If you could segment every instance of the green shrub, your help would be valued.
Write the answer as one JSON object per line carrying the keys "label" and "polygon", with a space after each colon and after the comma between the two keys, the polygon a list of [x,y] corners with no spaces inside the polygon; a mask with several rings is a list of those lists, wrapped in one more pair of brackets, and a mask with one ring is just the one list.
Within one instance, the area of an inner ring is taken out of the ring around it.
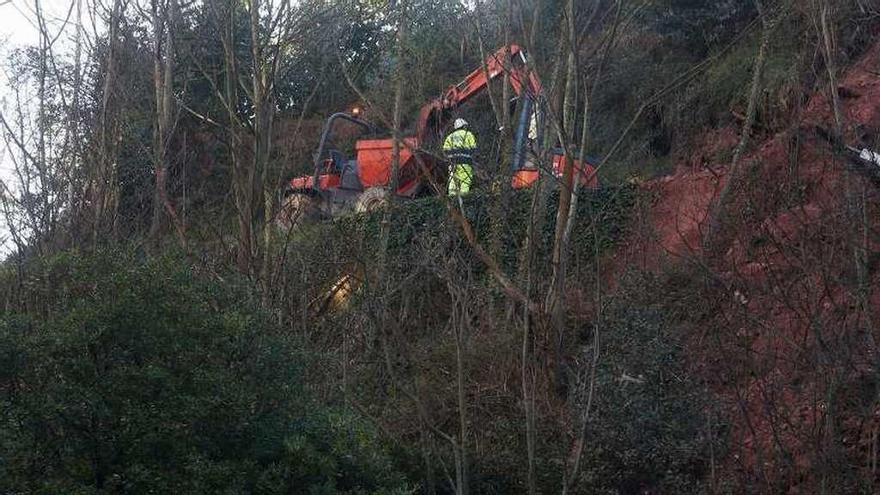
{"label": "green shrub", "polygon": [[19,310],[0,315],[0,486],[15,493],[393,493],[404,491],[405,481],[370,426],[347,412],[326,409],[309,398],[301,376],[308,359],[294,338],[272,325],[243,295],[225,284],[201,281],[183,259],[175,257],[146,261],[130,254],[108,253],[95,255],[64,254],[31,267]]}
{"label": "green shrub", "polygon": [[[407,261],[417,261],[423,253],[414,248],[422,239],[435,239],[443,235],[450,235],[454,239],[464,243],[460,228],[450,217],[443,200],[436,197],[428,197],[412,201],[401,202],[392,213],[389,241],[389,257],[395,260],[394,265],[406,269],[411,266]],[[622,185],[581,192],[578,207],[578,219],[572,234],[572,249],[574,257],[583,254],[592,256],[594,251],[593,215],[601,244],[599,250],[605,250],[621,237],[637,193],[636,188],[630,185]],[[488,247],[495,222],[502,222],[502,252],[498,254],[502,264],[511,270],[515,269],[526,236],[530,215],[532,190],[514,192],[502,219],[493,218],[492,203],[499,200],[497,195],[485,193],[472,194],[463,199],[463,209],[474,230],[479,243]],[[360,252],[373,253],[377,250],[383,212],[377,212],[367,215],[348,215],[319,226],[293,243],[298,251],[321,253],[321,258],[344,259]],[[552,251],[559,190],[553,190],[548,194],[543,230],[539,239],[538,257],[549,257]]]}
{"label": "green shrub", "polygon": [[[600,356],[597,367],[594,410],[585,445],[584,472],[579,486],[588,493],[701,493],[708,472],[712,449],[718,454],[716,425],[708,430],[706,413],[712,410],[711,395],[686,366],[683,329],[673,321],[657,296],[663,293],[662,285],[652,277],[630,275],[622,283],[623,289],[610,304],[601,325]],[[592,347],[588,347],[584,362],[591,362]]]}

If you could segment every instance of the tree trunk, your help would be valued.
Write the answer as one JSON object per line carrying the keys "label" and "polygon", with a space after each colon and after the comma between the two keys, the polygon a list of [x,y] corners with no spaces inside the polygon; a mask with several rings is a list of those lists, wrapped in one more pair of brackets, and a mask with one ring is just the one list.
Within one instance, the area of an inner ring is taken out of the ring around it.
{"label": "tree trunk", "polygon": [[97,246],[109,220],[115,222],[116,212],[116,178],[115,174],[116,148],[116,120],[114,116],[111,123],[110,106],[115,90],[117,71],[116,53],[118,48],[118,32],[121,13],[121,0],[114,0],[109,13],[108,26],[108,43],[105,72],[101,95],[101,105],[99,117],[98,154],[95,167],[89,180],[89,196],[92,202],[92,243]]}
{"label": "tree trunk", "polygon": [[241,159],[241,127],[237,113],[238,95],[238,70],[235,52],[235,39],[234,35],[236,0],[228,0],[225,7],[216,12],[224,54],[224,89],[223,93],[224,105],[227,113],[229,140],[229,148],[232,176],[232,186],[238,227],[237,250],[236,256],[239,270],[249,274],[252,270],[254,238],[252,226],[253,212],[253,184],[247,180],[248,176]]}
{"label": "tree trunk", "polygon": [[[593,233],[593,255],[595,284],[594,291],[594,305],[596,309],[596,316],[593,325],[592,357],[587,387],[587,399],[580,416],[580,429],[575,440],[575,450],[571,463],[571,470],[564,475],[562,494],[566,495],[577,482],[580,472],[590,415],[596,387],[596,373],[601,349],[600,344],[600,334],[602,311],[602,291],[599,252],[600,241],[597,221],[591,208]],[[598,88],[605,63],[616,40],[617,31],[621,19],[622,1],[617,0],[615,17],[611,33],[601,55],[589,90],[585,90],[585,98],[582,121],[582,126],[578,156],[581,163],[584,163],[588,146],[591,104]],[[564,235],[564,246],[569,245],[574,224],[577,217],[578,183],[576,180],[574,194]]]}
{"label": "tree trunk", "polygon": [[574,19],[574,0],[567,0],[566,8],[567,22],[567,38],[566,79],[562,109],[563,130],[559,132],[564,154],[564,165],[560,187],[555,227],[552,260],[551,284],[546,300],[546,307],[550,314],[553,330],[555,334],[555,379],[557,392],[563,395],[565,391],[565,381],[563,357],[565,317],[565,305],[564,298],[566,271],[567,246],[565,240],[565,233],[571,208],[574,191],[574,161],[569,144],[574,131],[575,116],[577,105],[578,70],[576,53],[577,45],[577,36]]}
{"label": "tree trunk", "polygon": [[[275,60],[266,60],[266,46],[271,33],[262,34],[260,10],[261,0],[252,0],[250,8],[250,20],[253,66],[252,86],[254,113],[254,145],[252,173],[259,173],[263,206],[263,217],[262,234],[263,238],[261,279],[263,283],[263,302],[268,305],[268,297],[272,292],[272,254],[274,199],[277,188],[270,167],[272,148],[272,137],[274,118],[274,82],[277,64]],[[283,15],[286,4],[282,4],[276,13],[279,17]]]}
{"label": "tree trunk", "polygon": [[742,129],[739,143],[734,152],[728,175],[728,179],[711,209],[709,219],[709,226],[704,243],[706,254],[711,255],[720,248],[722,239],[718,238],[725,227],[726,217],[726,208],[730,197],[740,185],[741,166],[740,161],[748,146],[757,111],[757,106],[761,89],[763,73],[772,27],[763,6],[762,0],[754,0],[762,23],[761,42],[754,62],[750,93],[746,117]]}
{"label": "tree trunk", "polygon": [[[394,100],[392,114],[392,148],[391,165],[388,190],[388,198],[389,206],[394,203],[394,198],[399,182],[401,142],[401,117],[403,98],[403,87],[405,83],[404,56],[404,45],[406,37],[406,15],[407,1],[400,1],[393,4],[397,9],[397,29],[395,45],[395,63],[393,79],[394,83]],[[387,253],[391,228],[392,208],[386,208],[382,213],[382,219],[380,229],[379,278],[383,288],[385,285],[385,265],[387,261]]]}
{"label": "tree trunk", "polygon": [[451,287],[449,292],[453,293],[453,319],[452,324],[455,337],[456,361],[456,392],[459,416],[459,438],[457,445],[459,450],[457,476],[457,495],[469,495],[469,469],[467,452],[468,444],[467,411],[467,402],[465,390],[465,360],[464,356],[465,336],[468,321],[467,298]]}
{"label": "tree trunk", "polygon": [[168,152],[174,120],[172,101],[173,95],[173,72],[174,68],[173,35],[177,9],[176,0],[170,0],[165,6],[161,6],[159,0],[152,0],[152,17],[154,41],[154,72],[153,77],[156,105],[156,112],[154,132],[154,163],[155,185],[153,205],[153,214],[150,231],[150,237],[157,242],[167,216],[174,228],[181,246],[186,246],[185,233],[168,195],[167,187],[168,167]]}

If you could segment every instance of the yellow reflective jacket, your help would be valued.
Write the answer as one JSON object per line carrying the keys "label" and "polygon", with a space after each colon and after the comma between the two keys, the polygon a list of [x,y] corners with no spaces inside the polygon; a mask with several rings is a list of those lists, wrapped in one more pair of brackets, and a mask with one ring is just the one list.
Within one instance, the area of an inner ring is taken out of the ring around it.
{"label": "yellow reflective jacket", "polygon": [[477,144],[476,139],[473,133],[467,129],[463,128],[455,131],[448,135],[443,144],[443,150],[451,161],[455,163],[471,164],[473,154],[477,148]]}

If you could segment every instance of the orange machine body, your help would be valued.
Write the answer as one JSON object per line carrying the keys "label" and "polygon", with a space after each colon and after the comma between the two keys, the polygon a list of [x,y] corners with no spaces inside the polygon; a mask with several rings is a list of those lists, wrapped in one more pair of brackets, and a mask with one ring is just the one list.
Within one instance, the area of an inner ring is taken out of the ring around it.
{"label": "orange machine body", "polygon": [[[364,189],[372,187],[383,187],[389,184],[391,176],[391,167],[393,159],[393,139],[370,139],[357,141],[355,147],[359,179]],[[405,138],[400,147],[399,156],[398,187],[396,192],[398,195],[409,196],[420,176],[418,160],[414,156],[412,151],[418,147],[417,138]]]}
{"label": "orange machine body", "polygon": [[[585,188],[592,189],[598,188],[598,178],[595,167],[595,162],[589,159],[582,161],[575,159],[573,164],[575,175],[580,182],[580,186]],[[527,165],[513,173],[511,185],[514,189],[519,189],[529,187],[537,180],[540,174],[540,170],[533,166]],[[552,160],[552,175],[557,178],[562,178],[564,170],[564,155],[560,154],[554,154]]]}
{"label": "orange machine body", "polygon": [[[540,131],[546,100],[541,84],[536,74],[528,66],[524,50],[516,45],[508,45],[496,51],[459,83],[451,86],[439,96],[432,99],[421,108],[417,119],[415,135],[404,139],[400,149],[397,187],[393,193],[399,196],[415,197],[431,182],[443,183],[447,174],[447,163],[430,152],[442,138],[461,105],[486,90],[492,80],[506,75],[521,104],[514,135],[514,150],[509,170],[512,177],[510,185],[517,189],[527,187],[535,182],[542,172],[525,158],[528,142],[541,142]],[[374,139],[375,128],[356,114],[336,113],[328,119],[315,159],[313,175],[293,178],[289,182],[288,192],[321,196],[324,202],[332,205],[331,212],[345,211],[340,205],[357,203],[359,196],[370,189],[384,188],[390,185],[394,143],[392,139]],[[355,156],[348,158],[338,151],[324,149],[333,124],[337,119],[349,121],[367,130],[369,135],[357,141],[354,146]],[[576,177],[582,187],[595,188],[598,184],[595,169],[589,160],[575,162]],[[550,170],[542,171],[557,178],[563,175],[564,159],[557,149],[551,156]],[[533,124],[538,136],[530,135]]]}

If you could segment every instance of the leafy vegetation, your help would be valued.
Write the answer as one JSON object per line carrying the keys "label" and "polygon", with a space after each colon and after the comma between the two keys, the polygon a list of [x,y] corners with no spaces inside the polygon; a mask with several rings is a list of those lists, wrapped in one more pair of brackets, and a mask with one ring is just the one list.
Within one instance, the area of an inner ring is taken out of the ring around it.
{"label": "leafy vegetation", "polygon": [[34,264],[25,280],[21,311],[8,312],[0,321],[2,427],[0,431],[0,483],[6,491],[32,493],[219,493],[405,493],[407,484],[373,426],[346,409],[318,405],[309,394],[303,376],[309,361],[296,337],[274,326],[233,284],[203,281],[179,256],[146,259],[128,252],[104,252],[91,255],[64,254]]}
{"label": "leafy vegetation", "polygon": [[[601,354],[596,371],[596,411],[588,432],[587,461],[584,482],[595,493],[635,493],[651,490],[667,493],[702,493],[706,487],[701,485],[714,459],[721,451],[719,426],[708,423],[706,412],[717,408],[713,394],[701,385],[686,363],[685,328],[656,297],[656,293],[666,289],[656,277],[631,273],[624,278],[619,296],[611,302],[600,325]],[[594,347],[588,347],[583,359],[588,362],[593,358]]]}

